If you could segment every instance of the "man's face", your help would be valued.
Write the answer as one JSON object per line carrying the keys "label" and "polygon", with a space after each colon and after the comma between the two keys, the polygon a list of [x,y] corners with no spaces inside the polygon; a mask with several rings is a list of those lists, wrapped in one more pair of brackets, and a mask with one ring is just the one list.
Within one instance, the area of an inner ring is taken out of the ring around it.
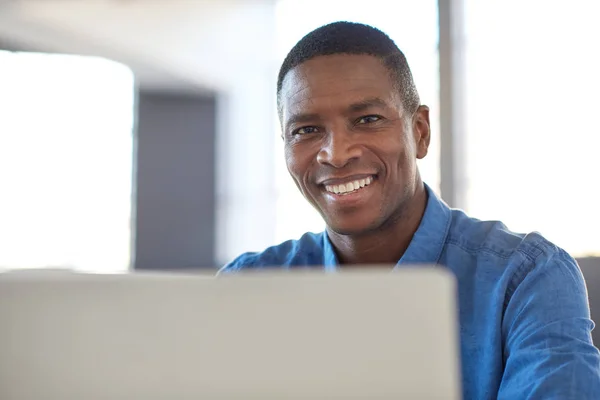
{"label": "man's face", "polygon": [[429,119],[427,107],[422,106],[414,115],[406,115],[397,87],[393,85],[389,71],[378,58],[367,55],[332,55],[314,58],[292,69],[285,77],[280,95],[281,117],[287,167],[296,184],[304,196],[321,214],[330,229],[342,235],[358,235],[376,230],[401,217],[410,202],[420,181],[415,159],[426,156],[429,140]]}

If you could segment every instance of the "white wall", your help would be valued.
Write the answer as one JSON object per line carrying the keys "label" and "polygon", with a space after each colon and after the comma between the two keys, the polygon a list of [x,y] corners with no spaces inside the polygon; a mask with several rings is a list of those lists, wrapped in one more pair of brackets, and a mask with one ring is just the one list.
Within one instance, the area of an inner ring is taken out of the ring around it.
{"label": "white wall", "polygon": [[132,68],[140,85],[146,89],[164,91],[198,91],[207,90],[218,93],[217,175],[216,186],[217,240],[216,259],[224,263],[243,251],[259,250],[274,242],[276,198],[274,177],[275,87],[275,0],[121,1],[88,0],[77,2],[70,0],[4,2],[0,14],[0,37],[10,37],[10,41],[45,51],[100,55],[123,63]]}

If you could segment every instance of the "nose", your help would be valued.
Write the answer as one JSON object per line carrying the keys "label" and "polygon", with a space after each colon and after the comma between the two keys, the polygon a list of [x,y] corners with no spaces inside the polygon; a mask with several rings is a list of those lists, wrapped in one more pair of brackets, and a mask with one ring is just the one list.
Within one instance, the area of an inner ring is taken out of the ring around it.
{"label": "nose", "polygon": [[344,129],[338,129],[330,132],[329,131],[317,156],[317,161],[321,164],[328,165],[337,168],[342,168],[347,165],[350,161],[360,158],[362,151],[360,146],[355,141],[351,132]]}

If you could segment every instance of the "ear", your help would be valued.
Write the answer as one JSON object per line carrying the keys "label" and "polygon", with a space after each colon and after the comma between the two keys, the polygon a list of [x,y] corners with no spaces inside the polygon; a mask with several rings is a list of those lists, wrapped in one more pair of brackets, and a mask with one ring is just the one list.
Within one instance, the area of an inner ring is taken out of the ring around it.
{"label": "ear", "polygon": [[431,137],[429,114],[429,108],[424,105],[420,105],[413,116],[412,125],[413,123],[413,130],[416,146],[416,155],[418,159],[423,159],[427,155]]}

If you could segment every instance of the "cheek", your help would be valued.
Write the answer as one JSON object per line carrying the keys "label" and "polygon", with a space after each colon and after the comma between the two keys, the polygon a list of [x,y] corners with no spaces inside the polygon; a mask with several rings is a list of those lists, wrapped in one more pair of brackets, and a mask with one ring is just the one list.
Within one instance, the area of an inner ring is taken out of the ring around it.
{"label": "cheek", "polygon": [[405,134],[395,140],[391,140],[382,148],[384,156],[386,167],[389,168],[389,174],[393,180],[397,180],[397,183],[402,184],[405,179],[414,173],[415,165],[416,150],[413,142],[412,142]]}
{"label": "cheek", "polygon": [[286,164],[288,171],[298,186],[303,183],[303,176],[306,174],[310,164],[306,156],[299,147],[290,144],[285,146],[284,151],[285,158]]}
{"label": "cheek", "polygon": [[285,145],[284,152],[285,163],[289,173],[294,176],[294,170],[295,164],[296,164],[294,155],[290,150],[288,145]]}
{"label": "cheek", "polygon": [[309,180],[310,169],[312,164],[312,158],[309,152],[299,146],[286,145],[284,150],[286,165],[289,173],[296,186],[300,192],[311,204],[316,205],[312,195],[310,187],[307,183]]}

